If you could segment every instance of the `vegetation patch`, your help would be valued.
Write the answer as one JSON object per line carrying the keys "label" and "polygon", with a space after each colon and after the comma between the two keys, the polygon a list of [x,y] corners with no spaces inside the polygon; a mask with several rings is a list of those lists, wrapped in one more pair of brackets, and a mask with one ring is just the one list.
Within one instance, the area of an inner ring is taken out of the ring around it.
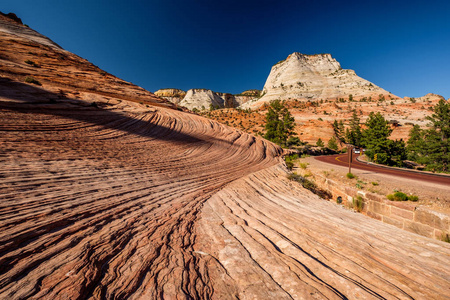
{"label": "vegetation patch", "polygon": [[299,183],[305,188],[309,190],[320,197],[328,200],[332,198],[332,197],[331,193],[325,190],[321,189],[312,181],[302,176],[295,173],[290,173],[287,177],[289,180],[298,182]]}
{"label": "vegetation patch", "polygon": [[299,158],[297,154],[293,154],[285,156],[285,160],[287,168],[290,170],[292,170],[294,166],[294,161],[298,159]]}
{"label": "vegetation patch", "polygon": [[25,82],[41,86],[42,84],[37,80],[30,76],[28,76],[25,78]]}
{"label": "vegetation patch", "polygon": [[402,192],[398,191],[393,194],[391,194],[387,195],[387,198],[392,201],[411,201],[415,202],[419,200],[418,196],[414,195],[408,195]]}
{"label": "vegetation patch", "polygon": [[348,179],[354,179],[355,177],[356,176],[352,173],[347,173],[346,176]]}
{"label": "vegetation patch", "polygon": [[352,199],[352,201],[353,209],[354,209],[359,212],[361,212],[363,210],[364,206],[364,202],[361,196],[357,196],[357,197]]}

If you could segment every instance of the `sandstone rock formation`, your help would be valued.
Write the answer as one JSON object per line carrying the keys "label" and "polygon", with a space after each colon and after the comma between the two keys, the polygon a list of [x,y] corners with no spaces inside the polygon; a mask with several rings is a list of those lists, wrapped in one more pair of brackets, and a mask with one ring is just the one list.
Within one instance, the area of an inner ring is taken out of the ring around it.
{"label": "sandstone rock formation", "polygon": [[[256,100],[260,95],[260,90],[250,90],[242,92],[241,94],[235,95],[228,93],[220,93],[205,89],[192,89],[188,96],[185,91],[178,89],[160,89],[155,92],[155,95],[159,97],[167,100],[175,104],[178,104],[190,109],[209,110],[211,104],[216,108],[236,108],[249,101]],[[183,101],[185,97],[187,101]]]}
{"label": "sandstone rock formation", "polygon": [[171,89],[163,89],[157,90],[154,94],[159,97],[167,100],[175,104],[179,104],[186,95],[186,92],[182,90],[178,89],[173,89],[169,88]]}
{"label": "sandstone rock formation", "polygon": [[426,101],[437,102],[442,99],[442,100],[446,100],[443,96],[432,93],[429,93],[421,97],[416,98],[410,97],[404,97],[404,99],[412,101],[417,101],[422,102]]}
{"label": "sandstone rock formation", "polygon": [[160,99],[144,89],[111,75],[84,59],[63,49],[48,38],[29,28],[0,15],[0,75],[20,82],[31,81],[54,93],[54,100],[66,98],[84,98],[92,102],[102,99],[111,98],[126,100],[168,107],[175,107],[172,103]]}
{"label": "sandstone rock formation", "polygon": [[357,76],[353,70],[348,70],[342,69],[339,63],[329,54],[307,55],[295,52],[287,57],[287,59],[278,63],[273,66],[264,86],[262,93],[263,97],[255,102],[248,103],[244,106],[258,107],[262,104],[277,99],[285,100],[292,99],[327,99],[343,97],[347,98],[351,95],[358,98],[363,97],[383,95],[389,95],[390,93],[368,81]]}
{"label": "sandstone rock formation", "polygon": [[211,90],[203,89],[189,89],[186,95],[183,99],[179,104],[179,105],[187,108],[191,110],[195,109],[202,110],[209,109],[211,105],[215,108],[221,108],[225,107],[225,102],[223,98],[219,95]]}
{"label": "sandstone rock formation", "polygon": [[261,92],[260,90],[256,90],[252,89],[254,90],[247,90],[241,93],[242,94],[235,95],[235,99],[236,103],[240,106],[250,101],[255,101],[260,98]]}
{"label": "sandstone rock formation", "polygon": [[[51,58],[63,52],[4,31],[0,36],[1,45],[0,94],[0,273],[0,299],[322,299],[412,299],[448,299],[450,244],[419,236],[365,217],[322,200],[286,178],[286,169],[281,160],[282,149],[269,142],[196,115],[182,112],[147,92],[107,74],[99,78],[97,69],[77,56],[66,53],[64,61]],[[32,52],[42,74],[22,62],[28,52]],[[42,81],[42,86],[22,82],[23,76],[31,73]],[[100,79],[111,89],[108,93],[99,85],[86,90],[88,83],[96,83]],[[86,68],[81,75],[78,68]]]}

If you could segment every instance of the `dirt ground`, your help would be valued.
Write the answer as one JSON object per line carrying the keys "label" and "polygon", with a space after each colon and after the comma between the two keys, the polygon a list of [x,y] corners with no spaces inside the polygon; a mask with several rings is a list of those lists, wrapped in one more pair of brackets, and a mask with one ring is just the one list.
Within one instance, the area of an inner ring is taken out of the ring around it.
{"label": "dirt ground", "polygon": [[[318,175],[327,177],[342,184],[381,195],[387,195],[399,191],[403,192],[409,195],[417,195],[419,198],[418,204],[423,205],[440,212],[450,213],[450,186],[440,184],[436,184],[428,182],[419,182],[414,180],[387,175],[365,170],[361,170],[353,168],[352,173],[357,177],[349,180],[346,176],[349,168],[328,164],[317,160],[313,157],[300,158],[295,166],[294,171],[299,174],[314,177]],[[306,163],[306,169],[302,168]]]}

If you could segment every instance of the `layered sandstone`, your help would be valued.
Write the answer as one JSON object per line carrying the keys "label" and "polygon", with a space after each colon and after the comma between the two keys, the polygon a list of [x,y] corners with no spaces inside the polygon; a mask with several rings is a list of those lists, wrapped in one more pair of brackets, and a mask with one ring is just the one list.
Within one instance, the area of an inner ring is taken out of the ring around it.
{"label": "layered sandstone", "polygon": [[186,95],[186,92],[182,90],[178,89],[169,88],[167,89],[163,89],[157,90],[154,94],[159,97],[167,100],[175,104],[179,104]]}
{"label": "layered sandstone", "polygon": [[[100,88],[86,91],[86,85],[99,79],[95,68],[75,55],[66,54],[64,61],[45,60],[57,53],[51,48],[4,32],[0,37],[2,63],[0,83],[0,268],[0,299],[7,299],[348,299],[399,298],[448,299],[450,244],[419,236],[365,217],[322,200],[288,179],[281,157],[282,149],[272,143],[196,115],[182,112],[149,93],[107,74],[103,82],[112,90],[105,95]],[[23,82],[24,73],[34,72],[36,77],[40,74],[22,64],[27,52],[32,52],[44,75],[40,75],[42,86]],[[79,81],[72,77],[82,67],[87,67]],[[62,81],[66,83],[61,94]]]}
{"label": "layered sandstone", "polygon": [[342,69],[339,63],[329,54],[307,55],[295,52],[287,57],[287,59],[278,63],[273,66],[264,86],[262,93],[263,97],[257,101],[247,105],[253,107],[258,107],[267,102],[277,99],[283,100],[296,99],[325,99],[338,98],[342,97],[347,98],[351,95],[358,98],[363,97],[385,95],[389,95],[390,93],[368,81],[360,77],[352,70]]}
{"label": "layered sandstone", "polygon": [[186,95],[183,99],[179,104],[179,105],[187,108],[191,110],[195,109],[202,110],[208,109],[212,106],[214,108],[225,108],[225,100],[221,96],[214,92],[210,90],[204,89],[189,89]]}

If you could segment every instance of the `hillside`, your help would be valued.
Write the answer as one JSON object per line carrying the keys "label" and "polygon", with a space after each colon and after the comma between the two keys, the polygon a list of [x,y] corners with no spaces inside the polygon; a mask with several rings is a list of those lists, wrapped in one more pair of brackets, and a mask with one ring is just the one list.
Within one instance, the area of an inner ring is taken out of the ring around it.
{"label": "hillside", "polygon": [[247,103],[245,107],[257,108],[266,103],[276,99],[285,100],[313,100],[325,99],[347,98],[351,95],[357,99],[365,97],[377,97],[380,95],[387,97],[399,98],[368,81],[356,75],[354,71],[342,69],[339,63],[329,54],[307,55],[295,52],[287,57],[286,60],[279,62],[273,66],[264,86],[262,93],[263,96],[255,102]]}
{"label": "hillside", "polygon": [[[387,225],[321,199],[288,179],[286,169],[281,159],[282,149],[267,141],[194,114],[177,110],[175,106],[138,87],[104,72],[87,61],[64,50],[43,36],[10,19],[0,17],[0,145],[0,299],[7,299],[346,299],[401,298],[448,299],[450,244],[428,238]],[[37,81],[24,81],[31,76]]]}

